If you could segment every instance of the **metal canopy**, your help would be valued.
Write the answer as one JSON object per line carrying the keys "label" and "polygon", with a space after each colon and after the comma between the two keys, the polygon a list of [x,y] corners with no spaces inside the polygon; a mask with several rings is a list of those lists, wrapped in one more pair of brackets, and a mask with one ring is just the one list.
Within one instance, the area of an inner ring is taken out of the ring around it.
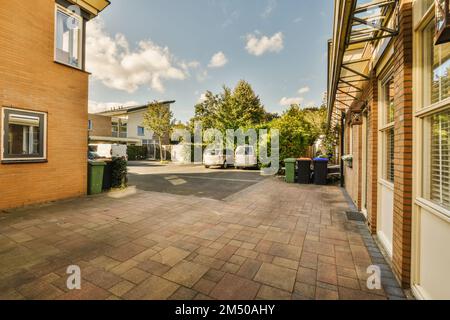
{"label": "metal canopy", "polygon": [[328,106],[329,126],[333,126],[340,122],[340,116],[336,118],[336,111],[347,112],[362,94],[365,85],[370,79],[370,64],[373,58],[372,53],[374,47],[380,41],[394,37],[398,34],[398,25],[396,11],[398,7],[398,0],[376,0],[368,2],[367,0],[335,0],[335,10],[333,39],[329,44]]}

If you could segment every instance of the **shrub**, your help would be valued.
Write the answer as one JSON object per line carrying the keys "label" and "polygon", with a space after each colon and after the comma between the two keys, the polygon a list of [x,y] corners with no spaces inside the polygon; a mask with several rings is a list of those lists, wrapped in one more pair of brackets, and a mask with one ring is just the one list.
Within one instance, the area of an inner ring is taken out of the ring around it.
{"label": "shrub", "polygon": [[134,161],[143,160],[147,159],[148,151],[147,147],[145,146],[128,146],[127,150],[128,158],[129,161]]}
{"label": "shrub", "polygon": [[114,158],[112,162],[112,188],[123,188],[127,187],[127,162],[125,158]]}

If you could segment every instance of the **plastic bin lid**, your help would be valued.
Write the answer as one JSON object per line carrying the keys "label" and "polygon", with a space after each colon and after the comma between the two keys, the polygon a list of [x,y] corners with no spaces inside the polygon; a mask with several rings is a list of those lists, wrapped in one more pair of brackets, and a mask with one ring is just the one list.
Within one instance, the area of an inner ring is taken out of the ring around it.
{"label": "plastic bin lid", "polygon": [[100,161],[88,161],[89,163],[89,165],[94,166],[106,166],[107,164],[106,162]]}
{"label": "plastic bin lid", "polygon": [[327,162],[330,160],[327,158],[314,158],[314,161],[319,162]]}
{"label": "plastic bin lid", "polygon": [[297,160],[293,158],[288,158],[283,161],[286,163],[295,163]]}
{"label": "plastic bin lid", "polygon": [[297,161],[311,161],[311,158],[298,158]]}

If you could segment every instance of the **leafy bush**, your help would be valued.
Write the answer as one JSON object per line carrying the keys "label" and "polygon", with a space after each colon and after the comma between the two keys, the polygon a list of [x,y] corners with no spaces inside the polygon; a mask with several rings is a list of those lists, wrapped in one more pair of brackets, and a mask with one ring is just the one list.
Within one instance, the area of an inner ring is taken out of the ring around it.
{"label": "leafy bush", "polygon": [[127,162],[125,158],[114,158],[112,162],[112,188],[123,188],[127,187]]}
{"label": "leafy bush", "polygon": [[146,146],[128,146],[127,150],[128,158],[129,161],[134,161],[143,160],[147,159],[148,154],[148,150]]}

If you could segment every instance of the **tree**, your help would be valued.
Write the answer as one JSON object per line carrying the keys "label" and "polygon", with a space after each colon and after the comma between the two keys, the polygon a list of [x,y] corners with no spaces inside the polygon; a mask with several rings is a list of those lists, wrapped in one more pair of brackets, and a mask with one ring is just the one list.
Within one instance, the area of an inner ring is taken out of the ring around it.
{"label": "tree", "polygon": [[251,86],[248,82],[241,80],[235,88],[231,97],[231,116],[235,125],[234,129],[243,128],[260,124],[265,120],[266,112],[264,107],[261,103],[259,96],[256,95]]}
{"label": "tree", "polygon": [[169,105],[165,105],[159,102],[155,102],[148,105],[148,110],[144,115],[144,119],[143,124],[145,128],[154,132],[158,136],[160,149],[160,156],[161,162],[163,158],[162,141],[162,137],[171,132],[173,114],[171,110]]}
{"label": "tree", "polygon": [[326,128],[326,109],[322,108],[311,108],[303,109],[298,105],[292,105],[289,109],[283,113],[281,117],[272,121],[268,126],[272,129],[278,129],[280,132],[280,160],[288,158],[296,158],[304,155],[309,147],[314,144],[321,135],[325,134]]}
{"label": "tree", "polygon": [[195,117],[191,120],[191,124],[197,121],[201,121],[205,129],[214,128],[224,132],[228,129],[242,129],[257,126],[267,121],[267,119],[273,119],[276,115],[270,114],[266,112],[264,107],[261,103],[259,96],[257,96],[248,82],[241,80],[233,90],[225,86],[220,94],[215,95],[209,91],[205,94],[205,100],[195,106]]}

